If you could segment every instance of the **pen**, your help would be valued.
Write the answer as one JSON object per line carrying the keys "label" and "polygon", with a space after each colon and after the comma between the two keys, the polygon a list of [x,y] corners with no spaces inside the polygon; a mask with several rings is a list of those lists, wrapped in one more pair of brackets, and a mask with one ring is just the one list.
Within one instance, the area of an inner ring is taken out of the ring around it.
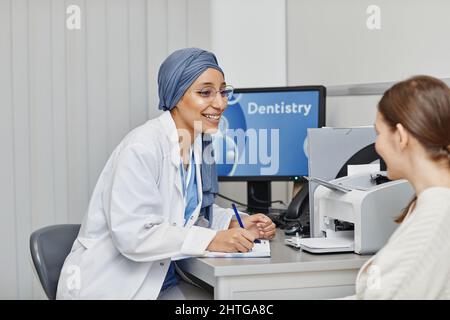
{"label": "pen", "polygon": [[[233,203],[232,202],[232,207],[234,211],[236,218],[241,228],[245,228],[243,223],[241,219],[235,204]],[[254,243],[260,243],[260,240],[256,239],[255,239]]]}

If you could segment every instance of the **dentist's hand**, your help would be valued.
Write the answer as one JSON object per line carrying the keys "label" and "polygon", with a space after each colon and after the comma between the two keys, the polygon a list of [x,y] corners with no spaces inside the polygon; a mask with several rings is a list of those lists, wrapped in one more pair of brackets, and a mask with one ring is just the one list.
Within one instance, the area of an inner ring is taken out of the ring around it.
{"label": "dentist's hand", "polygon": [[[276,226],[268,216],[259,213],[248,216],[243,217],[242,219],[245,229],[249,231],[255,238],[260,239],[273,239],[275,235],[276,231]],[[235,220],[231,220],[229,228],[240,228],[239,223]]]}
{"label": "dentist's hand", "polygon": [[247,252],[253,248],[254,244],[255,237],[248,230],[241,228],[235,228],[231,229],[218,231],[216,235],[210,243],[207,248],[208,251],[225,252],[231,253],[232,252]]}

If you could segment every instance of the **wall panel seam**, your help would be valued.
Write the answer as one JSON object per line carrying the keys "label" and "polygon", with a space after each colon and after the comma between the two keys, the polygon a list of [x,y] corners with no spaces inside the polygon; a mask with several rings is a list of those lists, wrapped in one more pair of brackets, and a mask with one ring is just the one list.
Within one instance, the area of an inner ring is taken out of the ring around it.
{"label": "wall panel seam", "polygon": [[[55,145],[55,140],[54,142],[55,133],[54,104],[54,77],[53,70],[54,72],[53,65],[54,58],[53,43],[53,27],[54,29],[53,20],[53,12],[51,2],[52,4],[53,0],[48,1],[50,5],[49,9],[50,13],[50,36],[49,34],[50,42],[50,58],[51,56],[50,63],[50,91],[51,97],[50,101],[51,115],[51,130],[52,138],[51,142],[52,156],[54,162],[56,158]],[[52,168],[53,174],[52,184],[53,192],[53,213],[54,225],[57,220],[56,214],[57,216],[56,195],[56,184],[57,174],[55,171],[55,164]]]}
{"label": "wall panel seam", "polygon": [[130,38],[131,40],[130,31],[130,0],[127,0],[127,16],[126,14],[127,20],[127,66],[128,84],[127,82],[128,90],[128,114],[129,116],[128,127],[130,131],[132,127],[132,102],[131,77],[130,56],[130,47],[131,49],[130,42],[131,44]]}
{"label": "wall panel seam", "polygon": [[109,103],[109,81],[108,83],[109,75],[109,56],[108,52],[109,40],[109,36],[108,21],[109,23],[108,14],[108,6],[107,1],[109,0],[104,0],[105,14],[105,70],[105,80],[106,102],[106,110],[105,114],[106,118],[105,120],[106,124],[105,128],[106,132],[106,143],[107,157],[111,151],[110,150],[110,141],[109,137],[110,127],[110,123],[109,110],[110,112]]}
{"label": "wall panel seam", "polygon": [[[68,73],[67,68],[67,29],[65,26],[64,31],[64,82],[65,80],[64,87],[64,101],[66,110],[65,111],[65,131],[66,129],[65,136],[65,141],[66,149],[65,147],[66,161],[66,170],[70,172],[69,159],[69,147],[68,149],[69,143],[68,124],[69,122],[67,109],[68,101],[67,99],[68,95],[68,81],[67,77]],[[66,181],[67,198],[67,202],[66,221],[69,222],[70,220],[70,211],[71,211],[69,207],[71,194],[70,189],[70,180],[68,175]],[[65,7],[67,7],[67,1],[65,1]]]}
{"label": "wall panel seam", "polygon": [[11,128],[12,140],[12,159],[13,161],[12,166],[13,184],[12,188],[14,197],[13,206],[14,221],[15,239],[14,243],[15,247],[16,281],[16,287],[17,297],[20,297],[20,289],[19,274],[17,271],[19,265],[18,248],[18,238],[17,209],[17,202],[16,165],[15,144],[16,146],[15,128],[15,124],[14,107],[15,103],[14,96],[14,86],[13,75],[14,69],[13,40],[12,38],[13,34],[13,27],[12,0],[9,0],[10,6],[9,5],[10,15],[10,57],[11,61],[10,66],[10,79],[11,89],[10,93],[11,103],[10,107],[11,111],[11,119],[12,123]]}
{"label": "wall panel seam", "polygon": [[86,187],[85,192],[87,196],[86,197],[89,201],[90,191],[90,183],[91,179],[90,174],[90,162],[89,133],[89,101],[88,78],[88,56],[87,51],[88,43],[87,39],[88,35],[87,30],[88,25],[87,24],[88,19],[87,18],[87,9],[86,0],[84,0],[83,3],[84,14],[82,14],[82,26],[83,30],[84,54],[84,67],[85,71],[84,74],[85,106],[85,113],[86,117],[85,119],[86,129],[87,133],[85,138],[86,148],[86,169],[85,167],[87,177],[86,182]]}

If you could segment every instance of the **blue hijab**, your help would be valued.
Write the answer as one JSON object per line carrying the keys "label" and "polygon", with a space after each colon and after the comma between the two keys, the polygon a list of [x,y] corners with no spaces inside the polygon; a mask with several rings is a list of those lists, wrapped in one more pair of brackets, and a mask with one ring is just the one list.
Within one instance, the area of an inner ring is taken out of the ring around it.
{"label": "blue hijab", "polygon": [[[174,52],[166,58],[160,67],[158,77],[159,109],[166,111],[173,109],[186,91],[199,76],[208,68],[212,68],[224,73],[220,67],[214,54],[204,50],[196,48],[185,48]],[[201,176],[202,180],[202,195],[201,214],[212,223],[212,206],[214,203],[215,197],[218,192],[218,180],[213,150],[209,154],[202,152]],[[205,151],[212,142],[210,134],[202,134],[202,150]]]}

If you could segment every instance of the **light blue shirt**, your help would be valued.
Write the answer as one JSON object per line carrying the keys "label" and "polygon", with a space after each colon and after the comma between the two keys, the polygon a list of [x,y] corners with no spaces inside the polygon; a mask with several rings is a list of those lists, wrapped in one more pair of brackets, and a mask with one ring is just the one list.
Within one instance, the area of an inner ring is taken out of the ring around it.
{"label": "light blue shirt", "polygon": [[[191,151],[191,156],[190,163],[187,170],[185,170],[181,162],[180,165],[180,177],[182,185],[183,196],[185,200],[185,210],[184,215],[185,225],[197,206],[199,202],[198,197],[197,182],[196,175],[196,167],[194,161],[193,153]],[[178,283],[178,278],[175,272],[174,264],[175,263],[171,262],[169,269],[167,273],[161,290],[164,290]],[[190,170],[190,177],[186,187],[186,178],[189,174]]]}

